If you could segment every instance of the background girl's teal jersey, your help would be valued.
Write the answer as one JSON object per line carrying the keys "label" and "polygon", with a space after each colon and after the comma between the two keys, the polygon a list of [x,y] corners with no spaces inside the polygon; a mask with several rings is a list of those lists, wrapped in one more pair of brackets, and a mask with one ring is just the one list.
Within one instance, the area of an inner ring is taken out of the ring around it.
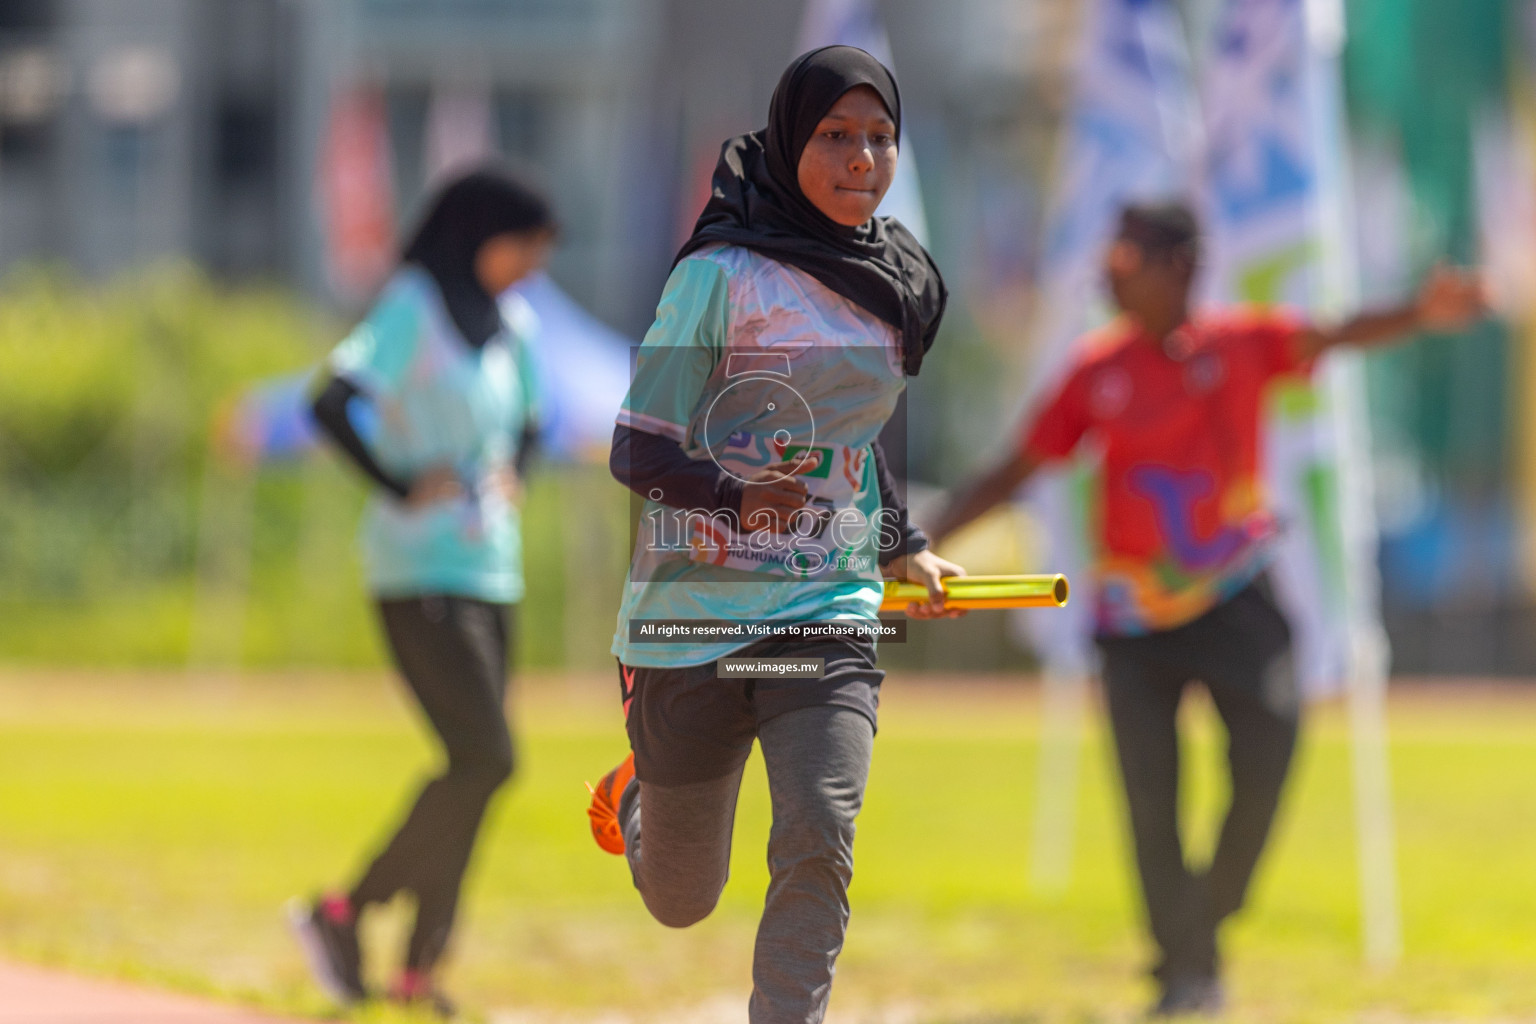
{"label": "background girl's teal jersey", "polygon": [[379,423],[369,443],[383,468],[408,480],[434,466],[447,463],[458,471],[465,498],[413,511],[391,495],[375,494],[369,502],[361,531],[369,589],[379,598],[443,592],[499,602],[517,602],[524,594],[518,509],[489,481],[513,464],[524,427],[537,417],[536,387],[526,349],[534,326],[532,312],[520,298],[503,302],[503,330],[478,349],[469,345],[453,325],[434,282],[424,270],[408,265],[396,273],[365,320],[335,348],[329,360],[332,372],[350,378],[374,401]]}

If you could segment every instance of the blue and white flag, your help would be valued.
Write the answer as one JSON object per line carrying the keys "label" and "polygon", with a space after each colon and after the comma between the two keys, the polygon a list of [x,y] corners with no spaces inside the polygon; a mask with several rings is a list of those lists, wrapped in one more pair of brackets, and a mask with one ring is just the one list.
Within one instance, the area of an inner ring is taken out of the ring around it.
{"label": "blue and white flag", "polygon": [[[1203,86],[1207,147],[1203,165],[1202,214],[1207,242],[1206,298],[1231,303],[1284,304],[1325,320],[1341,316],[1358,302],[1356,263],[1350,242],[1342,105],[1336,63],[1344,25],[1338,4],[1308,0],[1227,0],[1219,19]],[[1338,692],[1356,671],[1384,671],[1385,641],[1379,619],[1379,587],[1363,382],[1357,354],[1328,355],[1311,385],[1299,382],[1280,389],[1267,424],[1266,453],[1272,505],[1284,528],[1274,572],[1279,596],[1293,627],[1298,670],[1305,693],[1314,697]]]}
{"label": "blue and white flag", "polygon": [[[1191,74],[1181,25],[1172,0],[1091,0],[1081,38],[1075,95],[1046,225],[1039,292],[1043,305],[1034,333],[1034,354],[1024,410],[1068,370],[1073,343],[1085,332],[1106,322],[1112,314],[1104,292],[1103,258],[1125,203],[1188,194],[1200,124],[1190,85]],[[1073,600],[1065,610],[1015,612],[1050,669],[1081,675],[1092,667],[1095,594],[1090,583],[1094,541],[1085,534],[1092,488],[1083,485],[1088,468],[1046,471],[1029,489],[1031,504],[1048,537],[1049,570],[1065,572],[1073,582]]]}

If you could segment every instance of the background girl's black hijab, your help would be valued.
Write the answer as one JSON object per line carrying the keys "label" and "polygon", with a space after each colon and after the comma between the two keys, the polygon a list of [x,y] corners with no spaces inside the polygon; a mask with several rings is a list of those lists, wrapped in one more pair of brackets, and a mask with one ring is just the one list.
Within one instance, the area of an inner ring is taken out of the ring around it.
{"label": "background girl's black hijab", "polygon": [[474,260],[481,246],[495,235],[553,229],[555,225],[550,203],[540,190],[508,168],[487,165],[451,181],[439,193],[403,253],[402,260],[424,267],[437,283],[453,321],[469,344],[479,348],[502,328],[496,297],[488,294],[474,273]]}
{"label": "background girl's black hijab", "polygon": [[798,184],[799,157],[821,119],[843,94],[862,84],[874,88],[884,102],[900,136],[901,110],[899,91],[891,72],[867,52],[850,46],[828,46],[801,55],[785,70],[772,97],[767,128],[727,140],[713,176],[711,197],[676,260],[710,244],[724,243],[746,247],[799,269],[898,329],[902,337],[904,372],[915,376],[935,335],[947,302],[947,291],[937,266],[908,229],[892,217],[877,217],[857,228],[843,227],[825,216],[805,197]]}

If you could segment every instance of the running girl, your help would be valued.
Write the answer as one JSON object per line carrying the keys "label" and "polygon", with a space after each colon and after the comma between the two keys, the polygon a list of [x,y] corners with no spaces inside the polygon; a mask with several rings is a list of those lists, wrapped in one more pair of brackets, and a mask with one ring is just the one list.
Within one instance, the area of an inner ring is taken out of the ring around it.
{"label": "running girl", "polygon": [[[296,913],[295,925],[321,986],[344,1004],[366,998],[357,928],[360,913],[406,889],[416,898],[416,922],[390,999],[428,1005],[446,1017],[454,1011],[432,974],[448,945],[466,867],[489,799],[513,771],[513,746],[504,710],[513,606],[523,595],[518,511],[519,477],[531,449],[535,404],[521,330],[504,318],[497,296],[544,263],[556,230],[551,208],[539,191],[503,170],[487,167],[450,183],[435,201],[370,315],[333,351],[314,412],[322,427],[376,487],[362,527],[367,575],[396,664],[446,751],[446,768],[426,783],[397,832],[348,893],[332,893]],[[362,414],[377,422],[366,442],[356,426]]]}
{"label": "running girl", "polygon": [[[835,45],[805,54],[787,68],[772,97],[767,128],[726,141],[714,176],[712,195],[669,278],[615,431],[610,467],[645,503],[615,645],[632,754],[596,786],[589,814],[600,847],[625,856],[646,906],[662,924],[684,928],[710,914],[725,884],[737,794],[754,738],[761,744],[774,803],[768,854],[772,877],[757,938],[750,1012],[752,1024],[813,1024],[823,1019],[848,918],[854,822],[862,804],[882,678],[871,640],[794,642],[779,639],[644,643],[649,620],[876,621],[883,570],[928,586],[931,601],[907,607],[916,618],[946,615],[940,579],[963,570],[936,557],[906,515],[876,441],[910,375],[917,373],[943,313],[947,291],[931,258],[898,221],[873,216],[894,175],[902,110],[891,72],[863,50]],[[743,655],[760,678],[737,676],[721,656]],[[813,678],[778,673],[788,658],[809,660]]]}

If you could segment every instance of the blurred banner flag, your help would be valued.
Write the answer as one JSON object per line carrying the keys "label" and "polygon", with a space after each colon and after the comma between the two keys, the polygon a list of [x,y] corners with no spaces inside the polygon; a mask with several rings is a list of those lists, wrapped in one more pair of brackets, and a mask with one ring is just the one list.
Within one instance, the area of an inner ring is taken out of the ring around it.
{"label": "blurred banner flag", "polygon": [[[1078,57],[1074,99],[1045,228],[1039,287],[1042,305],[1034,331],[1034,356],[1024,410],[1067,371],[1074,342],[1086,331],[1106,323],[1112,313],[1103,301],[1102,262],[1122,205],[1130,201],[1168,197],[1186,192],[1198,137],[1194,134],[1198,121],[1182,27],[1172,0],[1092,0],[1086,11]],[[1095,596],[1090,573],[1092,544],[1084,530],[1091,520],[1091,470],[1081,468],[1044,474],[1030,490],[1032,506],[1048,538],[1051,572],[1064,572],[1073,580],[1074,596],[1068,607],[1045,616],[1033,611],[1015,613],[1052,672],[1081,675],[1092,669]]]}
{"label": "blurred banner flag", "polygon": [[[1536,97],[1518,96],[1511,112],[1486,111],[1474,126],[1473,148],[1480,255],[1497,308],[1508,315],[1522,316],[1527,312],[1520,305],[1536,292],[1536,108]],[[1522,81],[1517,88],[1528,89],[1534,84]]]}
{"label": "blurred banner flag", "polygon": [[[1528,593],[1536,593],[1536,403],[1530,400],[1536,393],[1536,71],[1528,57],[1515,68],[1510,111],[1485,111],[1474,128],[1474,161],[1480,250],[1495,306],[1511,327],[1511,371],[1517,376],[1511,393],[1517,395],[1514,467],[1521,578]],[[1524,8],[1525,55],[1535,52],[1529,47],[1536,42],[1536,2]]]}
{"label": "blurred banner flag", "polygon": [[[1358,303],[1357,269],[1352,249],[1342,94],[1338,66],[1345,26],[1341,0],[1225,0],[1203,84],[1208,142],[1204,167],[1204,215],[1211,257],[1206,286],[1220,300],[1290,304],[1328,321],[1351,312]],[[1308,696],[1348,691],[1365,956],[1377,967],[1388,967],[1400,957],[1401,943],[1384,708],[1388,655],[1379,609],[1380,588],[1364,375],[1359,353],[1329,353],[1312,382],[1297,381],[1277,395],[1270,417],[1267,453],[1272,500],[1286,527],[1273,574],[1293,628],[1299,675]]]}
{"label": "blurred banner flag", "polygon": [[[874,0],[808,0],[802,19],[796,53],[802,53],[819,47],[838,44],[859,47],[895,71],[887,32],[880,21]],[[900,159],[894,181],[877,211],[877,215],[896,217],[925,247],[929,242],[928,224],[922,200],[917,166],[908,132],[899,142]]]}
{"label": "blurred banner flag", "polygon": [[497,148],[494,138],[493,101],[489,84],[460,84],[434,86],[425,126],[425,142],[423,147],[424,179],[430,189],[456,173],[468,170],[496,154]]}
{"label": "blurred banner flag", "polygon": [[[1329,321],[1351,312],[1358,303],[1357,271],[1349,231],[1341,95],[1329,55],[1342,43],[1342,12],[1311,0],[1228,0],[1220,16],[1203,86],[1207,141],[1202,195],[1208,259],[1205,281],[1208,298],[1223,302],[1283,304]],[[1284,528],[1273,576],[1294,629],[1298,672],[1308,696],[1338,694],[1351,677],[1357,645],[1381,648],[1385,641],[1379,617],[1370,457],[1363,429],[1366,399],[1357,356],[1336,353],[1328,357],[1313,382],[1293,380],[1278,388],[1267,429],[1270,498]]]}
{"label": "blurred banner flag", "polygon": [[333,96],[320,160],[317,196],[325,232],[326,266],[329,283],[337,297],[352,306],[366,301],[389,273],[394,259],[396,229],[391,155],[384,99],[378,88],[356,85],[343,87]]}
{"label": "blurred banner flag", "polygon": [[525,336],[533,338],[530,352],[536,373],[541,414],[541,450],[558,461],[607,462],[615,421],[631,378],[630,349],[634,342],[612,329],[581,307],[546,274],[541,272],[515,286],[502,300],[504,315],[516,325],[520,316],[531,315],[537,322]]}
{"label": "blurred banner flag", "polygon": [[[1197,123],[1183,32],[1172,0],[1092,0],[1085,9],[1076,64],[1075,92],[1045,225],[1038,293],[1042,301],[1033,330],[1032,366],[1021,404],[1025,412],[1068,371],[1075,340],[1111,318],[1102,290],[1104,252],[1125,202],[1177,194],[1189,180]],[[1014,624],[1024,630],[1044,662],[1040,756],[1029,868],[1032,887],[1041,892],[1061,892],[1069,882],[1073,852],[1078,769],[1087,684],[1096,660],[1093,644],[1096,598],[1092,580],[1095,471],[1085,459],[1075,467],[1043,473],[1029,489],[1032,510],[1047,539],[1050,572],[1065,572],[1074,583],[1073,602],[1046,618],[1035,611],[1015,612]]]}

